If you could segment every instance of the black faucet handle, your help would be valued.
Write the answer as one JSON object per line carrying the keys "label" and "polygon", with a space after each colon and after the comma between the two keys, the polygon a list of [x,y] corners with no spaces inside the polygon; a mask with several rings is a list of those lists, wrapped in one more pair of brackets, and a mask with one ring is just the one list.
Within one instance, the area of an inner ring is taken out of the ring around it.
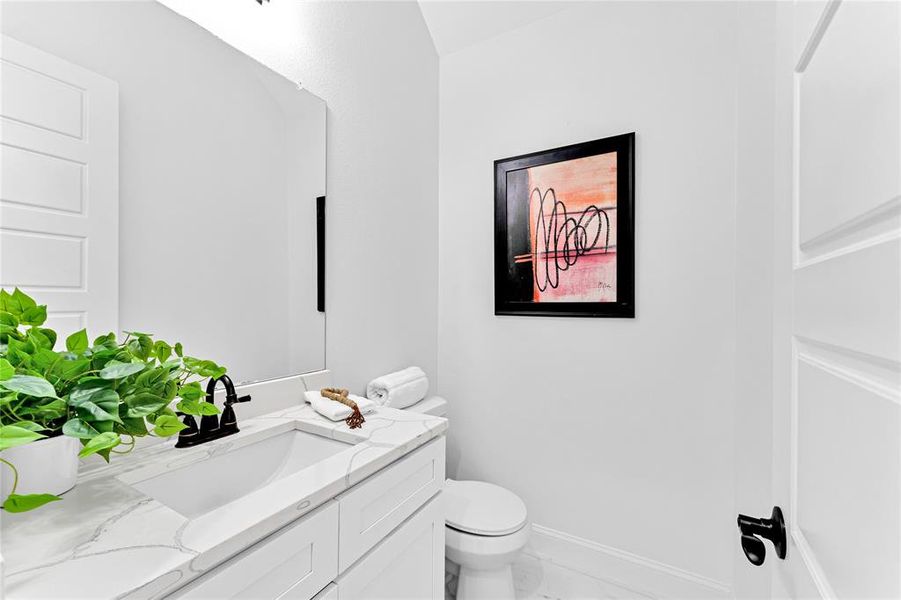
{"label": "black faucet handle", "polygon": [[220,426],[221,428],[236,432],[238,431],[236,415],[232,406],[237,403],[247,402],[251,400],[251,395],[246,395],[242,397],[238,397],[234,394],[230,394],[226,398],[220,420]]}
{"label": "black faucet handle", "polygon": [[246,395],[241,397],[238,397],[235,395],[227,397],[225,403],[227,407],[233,404],[238,403],[248,402],[252,399],[250,395]]}

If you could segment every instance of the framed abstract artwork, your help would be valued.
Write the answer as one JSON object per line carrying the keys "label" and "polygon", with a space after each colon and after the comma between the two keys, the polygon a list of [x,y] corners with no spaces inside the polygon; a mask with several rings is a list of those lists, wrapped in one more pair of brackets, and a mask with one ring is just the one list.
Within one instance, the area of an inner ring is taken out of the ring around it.
{"label": "framed abstract artwork", "polygon": [[604,317],[634,318],[635,312],[634,294],[634,132],[621,135],[495,161],[495,315]]}

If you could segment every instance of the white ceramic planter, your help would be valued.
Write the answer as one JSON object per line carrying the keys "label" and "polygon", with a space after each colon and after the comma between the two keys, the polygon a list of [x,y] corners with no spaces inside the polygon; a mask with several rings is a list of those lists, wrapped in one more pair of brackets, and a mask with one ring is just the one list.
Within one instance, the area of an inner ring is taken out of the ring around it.
{"label": "white ceramic planter", "polygon": [[[78,456],[81,446],[78,439],[61,435],[5,450],[0,455],[4,459],[14,464],[19,474],[16,494],[48,493],[58,495],[75,486],[79,463]],[[4,498],[10,492],[13,482],[13,474],[9,467],[1,463],[2,475],[0,489]]]}

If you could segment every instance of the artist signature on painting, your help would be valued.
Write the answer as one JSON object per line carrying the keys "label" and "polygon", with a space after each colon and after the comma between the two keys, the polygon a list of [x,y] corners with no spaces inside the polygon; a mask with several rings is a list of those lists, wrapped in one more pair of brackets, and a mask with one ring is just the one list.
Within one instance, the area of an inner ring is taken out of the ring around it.
{"label": "artist signature on painting", "polygon": [[602,281],[597,284],[597,288],[605,290],[612,289],[613,287],[610,283]]}

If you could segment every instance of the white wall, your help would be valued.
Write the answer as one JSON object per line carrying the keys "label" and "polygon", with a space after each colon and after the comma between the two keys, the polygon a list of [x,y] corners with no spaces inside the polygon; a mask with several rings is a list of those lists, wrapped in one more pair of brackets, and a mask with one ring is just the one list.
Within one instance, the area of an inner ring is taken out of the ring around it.
{"label": "white wall", "polygon": [[[315,199],[325,188],[325,110],[323,102],[218,39],[200,27],[155,2],[6,2],[2,3],[2,33],[117,81],[119,88],[119,158],[120,330],[148,331],[170,342],[182,341],[188,353],[226,364],[235,381],[267,379],[324,368],[325,322],[316,310],[315,267]],[[91,330],[92,337],[107,332]]]}
{"label": "white wall", "polygon": [[[442,394],[450,398],[450,476],[496,481],[522,495],[535,523],[730,585],[735,538],[733,491],[733,415],[736,345],[736,32],[738,13],[735,3],[587,3],[441,58],[439,237],[439,368]],[[635,320],[498,317],[493,315],[493,160],[631,131],[636,131],[636,316]]]}
{"label": "white wall", "polygon": [[271,2],[261,6],[250,0],[219,0],[210,3],[193,0],[161,0],[167,5],[324,99],[328,103],[327,203],[327,307],[326,364],[335,374],[335,383],[359,391],[371,377],[412,364],[419,364],[436,380],[437,242],[438,60],[418,6],[413,2]]}
{"label": "white wall", "polygon": [[[736,153],[736,269],[734,276],[736,296],[736,376],[734,396],[735,513],[769,517],[774,502],[783,501],[773,495],[771,468],[773,441],[773,373],[781,359],[774,359],[773,332],[774,306],[781,306],[781,300],[774,297],[775,288],[774,271],[777,259],[775,232],[784,216],[777,220],[776,204],[787,204],[785,194],[777,195],[777,169],[785,167],[779,162],[790,164],[790,143],[787,149],[776,136],[791,130],[790,126],[775,127],[777,116],[777,78],[790,85],[790,67],[777,63],[777,50],[782,42],[779,33],[779,11],[793,10],[790,3],[746,2],[739,7],[740,25],[736,36],[737,60],[741,68],[736,89],[737,142]],[[770,598],[771,573],[750,564],[741,550],[737,534],[732,543],[734,568],[732,585],[737,597]],[[775,568],[771,551],[767,557],[766,570]]]}

